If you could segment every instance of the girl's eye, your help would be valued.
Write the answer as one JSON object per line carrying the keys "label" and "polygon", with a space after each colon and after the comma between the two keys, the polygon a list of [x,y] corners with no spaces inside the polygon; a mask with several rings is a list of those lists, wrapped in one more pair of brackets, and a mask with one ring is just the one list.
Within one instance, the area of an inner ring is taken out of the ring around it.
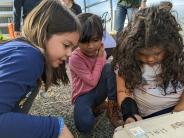
{"label": "girl's eye", "polygon": [[92,41],[95,42],[99,41],[100,40],[97,36],[97,38],[93,38]]}
{"label": "girl's eye", "polygon": [[71,46],[68,44],[64,44],[65,49],[66,48],[69,48]]}

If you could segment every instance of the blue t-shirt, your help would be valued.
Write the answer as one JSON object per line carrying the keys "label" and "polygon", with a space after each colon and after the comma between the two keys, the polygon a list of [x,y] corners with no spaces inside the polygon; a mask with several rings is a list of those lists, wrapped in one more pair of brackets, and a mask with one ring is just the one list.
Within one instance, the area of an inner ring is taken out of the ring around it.
{"label": "blue t-shirt", "polygon": [[[44,59],[41,53],[38,49],[27,43],[22,41],[15,41],[17,40],[0,45],[0,125],[0,137],[7,138],[11,137],[18,138],[41,138],[39,137],[46,138],[57,138],[59,134],[60,125],[58,119],[54,117],[46,117],[32,116],[19,113],[21,109],[24,105],[24,101],[28,100],[32,90],[37,86],[37,81],[41,76],[43,72],[44,66]],[[23,99],[23,103],[21,100]],[[21,105],[20,104],[21,101]]]}
{"label": "blue t-shirt", "polygon": [[0,113],[14,111],[17,106],[18,102],[28,94],[32,89],[36,87],[37,83],[37,81],[40,77],[43,71],[44,63],[42,55],[38,49],[24,42],[13,41],[2,45],[0,47]]}

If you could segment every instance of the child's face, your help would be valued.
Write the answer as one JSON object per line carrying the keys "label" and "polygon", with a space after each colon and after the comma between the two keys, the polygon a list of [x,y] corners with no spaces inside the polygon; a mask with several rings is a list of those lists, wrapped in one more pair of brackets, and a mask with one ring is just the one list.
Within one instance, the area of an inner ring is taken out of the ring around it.
{"label": "child's face", "polygon": [[92,57],[96,57],[98,54],[98,50],[103,46],[102,41],[102,40],[98,38],[95,38],[93,39],[88,43],[89,42],[85,43],[79,43],[79,45],[81,52],[87,56]]}
{"label": "child's face", "polygon": [[67,60],[70,55],[71,57],[72,48],[78,44],[79,37],[79,33],[77,32],[70,32],[72,33],[68,33],[56,34],[52,35],[50,39],[46,42],[46,52],[49,63],[53,68],[56,68],[66,60]]}
{"label": "child's face", "polygon": [[142,48],[137,51],[136,55],[136,59],[140,61],[144,64],[149,64],[147,65],[154,66],[156,64],[161,63],[163,60],[165,55],[165,51],[161,48],[157,47],[152,47],[150,48]]}

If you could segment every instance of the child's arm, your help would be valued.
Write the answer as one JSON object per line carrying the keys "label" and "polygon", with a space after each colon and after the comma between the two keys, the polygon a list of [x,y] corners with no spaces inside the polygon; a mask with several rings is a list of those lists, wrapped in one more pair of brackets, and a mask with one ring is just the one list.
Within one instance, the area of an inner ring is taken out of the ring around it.
{"label": "child's arm", "polygon": [[86,84],[91,86],[94,87],[96,86],[100,78],[102,70],[106,61],[104,57],[101,57],[97,58],[96,64],[95,65],[93,69],[93,71],[90,71],[88,67],[85,63],[85,62],[81,60],[81,58],[75,55],[74,55],[70,57],[69,64],[70,70],[74,72],[77,76],[78,77]]}
{"label": "child's arm", "polygon": [[128,89],[126,89],[125,84],[125,82],[123,78],[118,75],[116,75],[117,89],[117,99],[119,107],[121,107],[121,104],[123,100],[127,97],[131,97],[131,94],[130,94]]}
{"label": "child's arm", "polygon": [[139,116],[138,109],[138,108],[135,101],[134,100],[132,95],[128,89],[126,88],[124,79],[118,75],[116,75],[117,87],[117,98],[118,104],[121,110],[123,117],[124,122],[125,120],[125,124],[133,122],[140,120],[142,120],[141,116]]}
{"label": "child's arm", "polygon": [[182,93],[181,98],[177,105],[175,106],[174,111],[179,112],[179,111],[183,111],[184,109],[184,91],[183,94]]}
{"label": "child's arm", "polygon": [[61,133],[67,133],[65,129],[64,122],[64,120],[59,124],[60,123],[58,118],[49,116],[49,117],[40,116],[28,115],[20,113],[12,112],[7,112],[0,115],[0,125],[1,123],[0,130],[0,137],[3,138],[13,138],[11,137],[18,138],[57,138],[60,131],[61,135],[63,134]]}

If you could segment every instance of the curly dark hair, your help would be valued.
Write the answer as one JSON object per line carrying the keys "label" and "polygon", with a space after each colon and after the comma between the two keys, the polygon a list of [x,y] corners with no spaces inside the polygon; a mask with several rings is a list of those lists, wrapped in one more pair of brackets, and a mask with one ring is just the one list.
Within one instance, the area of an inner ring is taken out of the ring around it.
{"label": "curly dark hair", "polygon": [[182,36],[178,32],[182,30],[180,26],[177,22],[171,11],[172,3],[168,2],[163,2],[158,5],[154,5],[152,6],[138,11],[135,16],[132,22],[130,22],[126,28],[119,35],[117,39],[118,42],[113,54],[114,59],[112,63],[114,68],[118,67],[118,75],[124,78],[125,82],[125,86],[131,91],[138,85],[142,83],[143,81],[142,75],[141,68],[142,63],[136,59],[136,55],[137,51],[141,48],[150,48],[156,46],[162,47],[166,54],[161,64],[162,72],[159,77],[161,78],[162,82],[161,86],[164,90],[165,95],[166,91],[170,81],[176,93],[176,88],[180,86],[180,84],[184,85],[184,48]]}

